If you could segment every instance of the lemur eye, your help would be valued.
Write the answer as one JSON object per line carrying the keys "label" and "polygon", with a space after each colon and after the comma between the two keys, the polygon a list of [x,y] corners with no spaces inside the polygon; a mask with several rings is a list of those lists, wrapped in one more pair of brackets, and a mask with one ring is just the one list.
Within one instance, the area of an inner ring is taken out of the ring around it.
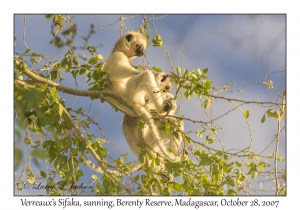
{"label": "lemur eye", "polygon": [[168,75],[163,75],[161,81],[162,82],[163,82],[167,79]]}
{"label": "lemur eye", "polygon": [[140,45],[138,43],[136,46],[136,49],[140,49]]}

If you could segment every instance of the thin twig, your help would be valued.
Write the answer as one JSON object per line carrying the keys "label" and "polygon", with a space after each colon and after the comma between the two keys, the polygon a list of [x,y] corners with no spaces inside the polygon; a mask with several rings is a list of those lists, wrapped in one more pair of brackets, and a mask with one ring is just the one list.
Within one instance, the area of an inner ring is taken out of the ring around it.
{"label": "thin twig", "polygon": [[277,135],[276,140],[276,146],[274,154],[274,165],[275,181],[275,185],[276,183],[275,188],[276,188],[275,195],[278,196],[279,194],[279,188],[277,167],[278,160],[277,159],[278,154],[279,142],[280,126],[280,121],[278,121]]}
{"label": "thin twig", "polygon": [[26,33],[26,19],[27,15],[24,15],[24,24],[23,37],[23,41],[25,45],[27,48],[28,49],[30,49],[27,44],[26,41],[25,37]]}

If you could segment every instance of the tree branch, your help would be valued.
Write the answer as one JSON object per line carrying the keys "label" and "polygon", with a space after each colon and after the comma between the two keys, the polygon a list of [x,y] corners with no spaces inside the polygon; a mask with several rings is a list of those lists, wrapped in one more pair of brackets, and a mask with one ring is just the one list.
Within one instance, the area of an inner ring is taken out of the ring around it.
{"label": "tree branch", "polygon": [[[24,74],[25,74],[30,78],[38,82],[43,84],[47,84],[52,87],[56,87],[56,89],[64,93],[65,93],[78,96],[93,97],[98,97],[103,99],[113,106],[117,108],[122,112],[132,117],[139,117],[139,115],[138,115],[133,111],[132,106],[128,105],[122,98],[116,95],[112,92],[103,90],[104,91],[86,90],[78,90],[67,87],[42,77],[36,74],[31,71],[26,67],[25,69],[24,67]],[[17,56],[13,59],[15,60],[15,65],[19,65],[20,61]],[[17,84],[21,84],[20,82]]]}

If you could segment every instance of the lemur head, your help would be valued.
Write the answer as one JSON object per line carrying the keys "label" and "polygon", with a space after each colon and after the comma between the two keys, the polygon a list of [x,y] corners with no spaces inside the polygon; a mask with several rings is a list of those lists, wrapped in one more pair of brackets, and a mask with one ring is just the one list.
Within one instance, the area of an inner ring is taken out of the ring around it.
{"label": "lemur head", "polygon": [[168,106],[166,111],[171,110],[169,114],[173,114],[177,107],[176,100],[174,100],[174,95],[172,93],[166,92],[167,93],[163,93],[162,96],[164,103],[165,101],[165,106]]}
{"label": "lemur head", "polygon": [[144,51],[146,50],[147,46],[147,41],[146,37],[142,34],[138,32],[134,32],[132,31],[120,37],[121,38],[117,41],[113,50],[113,52],[123,52],[127,57],[131,59],[137,56],[139,57],[144,55]]}
{"label": "lemur head", "polygon": [[170,92],[172,88],[172,83],[171,76],[166,74],[167,73],[161,72],[156,74],[155,73],[155,78],[157,85],[161,91]]}
{"label": "lemur head", "polygon": [[[162,93],[162,95],[161,95],[164,102],[164,111],[166,111],[166,112],[170,110],[170,114],[173,114],[177,106],[176,107],[176,102],[174,99],[174,97],[170,92],[172,88],[172,81],[170,76],[163,72],[161,72],[155,74],[155,78],[157,85]],[[151,102],[147,96],[145,98],[145,102],[146,104],[150,104]]]}

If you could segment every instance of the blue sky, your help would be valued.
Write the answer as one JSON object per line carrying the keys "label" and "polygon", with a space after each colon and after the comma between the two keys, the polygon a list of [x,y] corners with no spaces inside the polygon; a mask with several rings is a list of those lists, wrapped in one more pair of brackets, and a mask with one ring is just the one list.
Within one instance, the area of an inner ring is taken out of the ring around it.
{"label": "blue sky", "polygon": [[[236,89],[240,89],[246,84],[252,82],[263,82],[266,74],[283,70],[286,65],[286,15],[169,15],[156,21],[155,25],[164,42],[166,49],[169,53],[174,67],[181,65],[182,43],[185,42],[184,51],[183,68],[191,70],[195,68],[209,68],[208,75],[213,82],[213,86],[224,86],[227,82],[236,84]],[[95,46],[99,46],[96,51],[106,59],[119,36],[120,22],[108,27],[100,29],[100,26],[108,25],[116,21],[121,15],[76,15],[74,20],[77,24],[79,32],[86,36],[92,23],[96,33],[92,35],[89,41]],[[110,105],[95,100],[92,104],[90,113],[101,126],[106,137],[114,143],[123,154],[130,151],[121,130],[122,113],[115,113]],[[52,22],[45,20],[44,16],[36,15],[29,15],[26,20],[26,42],[31,51],[44,54],[48,57],[54,56],[59,50],[49,43],[53,38],[50,32]],[[249,130],[241,113],[237,110],[216,121],[217,125],[222,126],[223,130],[218,131],[221,139],[226,149],[235,148],[244,148],[250,143]],[[242,110],[250,109],[250,121],[253,137],[253,151],[258,152],[272,141],[276,132],[276,122],[268,118],[265,123],[261,125],[260,120],[266,108],[262,108],[252,105],[243,105]],[[233,93],[219,94],[232,98],[237,98],[245,100],[275,101],[277,97],[276,92],[268,89],[262,85],[251,85],[245,87],[245,91],[241,93]],[[150,46],[147,55],[151,66],[157,66],[167,73],[172,69],[167,56],[163,49]],[[207,117],[200,106],[200,101],[196,99],[182,102],[181,111],[186,117],[198,120],[207,121]],[[26,49],[23,41],[24,15],[15,15],[14,35],[18,38],[15,52],[23,53]],[[213,116],[218,117],[234,107],[230,103],[220,100],[215,100],[213,104]],[[276,89],[281,92],[286,88],[286,73],[279,73],[269,77],[273,82]],[[123,21],[128,30],[137,30],[142,19],[142,15]],[[78,97],[75,102],[74,109],[82,106],[87,110],[91,103],[85,98]],[[281,136],[279,155],[285,157],[286,153],[285,132]],[[63,84],[75,88],[75,83],[72,78],[66,76]],[[88,87],[83,77],[77,80],[79,89],[87,89]],[[186,122],[185,130],[196,130],[199,126]],[[69,107],[75,97],[60,95],[66,98],[66,105]],[[77,35],[75,45],[81,47],[85,43]],[[119,154],[113,148],[109,147],[110,155],[114,157]],[[87,51],[77,50],[78,54],[90,56]],[[93,171],[87,172],[84,179],[88,180]],[[211,146],[219,149],[220,145],[217,141]],[[56,59],[61,59],[65,53],[64,49]],[[133,60],[135,65],[141,62],[141,58]],[[151,37],[155,34],[150,21]],[[92,132],[98,135],[99,131],[92,127]],[[135,157],[131,155],[128,160],[135,161]],[[274,147],[270,147],[270,153],[274,151]],[[162,15],[154,15],[159,18]],[[196,139],[196,135],[190,135]],[[204,138],[198,140],[202,142]],[[127,17],[131,15],[123,15]]]}

